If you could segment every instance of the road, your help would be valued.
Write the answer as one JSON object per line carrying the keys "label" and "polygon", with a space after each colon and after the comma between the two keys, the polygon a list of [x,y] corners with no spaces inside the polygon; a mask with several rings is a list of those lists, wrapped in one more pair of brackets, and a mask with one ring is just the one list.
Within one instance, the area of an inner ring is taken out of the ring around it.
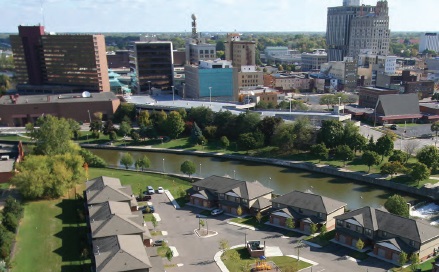
{"label": "road", "polygon": [[[171,262],[182,266],[178,267],[178,271],[185,272],[190,272],[221,271],[213,260],[215,253],[219,251],[219,244],[220,240],[224,239],[228,240],[230,246],[244,243],[246,233],[248,240],[258,240],[265,241],[266,246],[278,246],[285,255],[297,255],[296,241],[300,238],[282,238],[283,234],[279,229],[272,227],[267,230],[253,231],[248,229],[227,224],[226,220],[230,218],[227,214],[207,219],[208,229],[218,232],[218,235],[207,238],[199,238],[193,231],[198,228],[198,218],[195,216],[202,210],[194,207],[185,206],[184,208],[176,210],[170,203],[165,194],[157,194],[152,196],[152,201],[161,219],[156,229],[168,231],[168,235],[164,238],[168,240],[170,246],[175,246],[180,256],[173,258]],[[328,272],[351,271],[385,271],[392,267],[392,265],[371,257],[364,261],[358,263],[342,258],[348,253],[349,249],[333,244],[321,249],[306,247],[300,249],[300,256],[318,263],[318,265],[303,271],[323,271]],[[153,238],[157,239],[162,238],[159,236]]]}

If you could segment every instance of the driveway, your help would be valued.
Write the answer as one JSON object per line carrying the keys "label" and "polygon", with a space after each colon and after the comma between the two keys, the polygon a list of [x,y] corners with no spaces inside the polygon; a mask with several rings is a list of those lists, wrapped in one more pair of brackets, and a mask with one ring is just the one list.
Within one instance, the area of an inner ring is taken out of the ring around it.
{"label": "driveway", "polygon": [[[232,246],[244,243],[246,234],[248,240],[258,240],[265,241],[266,246],[278,246],[284,255],[297,255],[297,249],[295,245],[298,238],[282,238],[281,230],[267,226],[267,230],[255,231],[240,227],[229,225],[226,221],[229,217],[225,215],[207,218],[207,223],[210,230],[218,231],[218,235],[208,238],[200,238],[194,234],[194,230],[198,227],[198,219],[195,215],[203,210],[193,207],[186,206],[178,210],[171,205],[165,194],[157,194],[152,197],[152,201],[155,207],[156,212],[160,214],[161,220],[156,229],[167,231],[168,235],[166,238],[171,246],[175,246],[180,256],[173,258],[172,263],[183,265],[177,268],[167,269],[170,271],[189,271],[187,272],[221,271],[213,260],[215,253],[219,251],[219,241],[225,239],[229,241],[229,245]],[[370,258],[363,262],[358,263],[341,258],[350,250],[343,247],[336,245],[330,245],[322,249],[318,249],[307,247],[300,249],[300,256],[314,261],[320,264],[312,268],[312,271],[370,271],[385,271],[393,266],[373,258]],[[311,271],[310,268],[303,271]]]}

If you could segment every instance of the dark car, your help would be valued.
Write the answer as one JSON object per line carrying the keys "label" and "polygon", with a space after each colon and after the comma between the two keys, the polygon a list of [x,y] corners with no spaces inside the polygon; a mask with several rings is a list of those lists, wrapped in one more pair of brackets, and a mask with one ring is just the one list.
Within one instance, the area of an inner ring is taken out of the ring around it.
{"label": "dark car", "polygon": [[152,205],[148,205],[146,206],[140,207],[140,211],[141,210],[143,214],[148,213],[154,213],[155,211],[154,207]]}
{"label": "dark car", "polygon": [[137,196],[136,199],[138,201],[146,201],[151,200],[151,195],[144,194],[146,193],[144,192],[142,196],[138,197],[140,196]]}
{"label": "dark car", "polygon": [[157,240],[156,239],[153,243],[153,246],[161,246],[168,243],[167,240],[161,239]]}
{"label": "dark car", "polygon": [[390,126],[390,129],[393,130],[397,130],[397,125],[394,124]]}

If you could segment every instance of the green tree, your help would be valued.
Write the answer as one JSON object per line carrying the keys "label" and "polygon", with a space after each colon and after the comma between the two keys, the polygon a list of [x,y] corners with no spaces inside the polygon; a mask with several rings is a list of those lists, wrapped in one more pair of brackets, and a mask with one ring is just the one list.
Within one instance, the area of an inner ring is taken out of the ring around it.
{"label": "green tree", "polygon": [[377,165],[380,163],[380,159],[378,154],[376,152],[367,150],[369,151],[365,151],[362,156],[362,159],[367,166],[369,167],[368,172],[370,172],[370,169],[372,165]]}
{"label": "green tree", "polygon": [[346,145],[340,145],[336,147],[334,157],[338,160],[339,160],[343,161],[346,166],[346,161],[350,161],[354,159],[355,156],[352,150]]}
{"label": "green tree", "polygon": [[152,121],[150,119],[150,115],[148,111],[146,110],[139,112],[138,123],[138,125],[148,127],[152,125]]}
{"label": "green tree", "polygon": [[276,128],[272,137],[272,144],[280,148],[281,149],[288,151],[293,149],[294,145],[294,140],[296,136],[294,134],[294,125],[292,124],[282,123],[284,124],[281,124]]}
{"label": "green tree", "polygon": [[325,160],[328,158],[329,152],[324,143],[319,143],[321,144],[316,144],[312,146],[310,151],[312,155],[319,159],[319,163],[322,161],[320,160]]}
{"label": "green tree", "polygon": [[136,114],[136,109],[135,104],[127,103],[121,103],[121,104],[116,111],[113,116],[113,122],[116,123],[120,123],[124,120],[127,120],[134,121]]}
{"label": "green tree", "polygon": [[216,138],[217,131],[217,127],[215,126],[206,126],[204,130],[204,134],[208,139],[212,139]]}
{"label": "green tree", "polygon": [[196,168],[194,163],[191,161],[186,160],[181,164],[180,171],[183,173],[188,175],[189,177],[196,172]]}
{"label": "green tree", "polygon": [[183,119],[180,114],[176,111],[171,111],[168,116],[165,122],[165,130],[171,138],[176,139],[184,130],[184,126],[185,124]]}
{"label": "green tree", "polygon": [[326,105],[328,110],[330,109],[330,106],[332,106],[338,103],[338,99],[336,102],[336,97],[333,95],[329,95],[330,94],[326,95],[322,95],[320,98],[319,103],[321,105]]}
{"label": "green tree", "polygon": [[436,169],[439,161],[439,153],[436,147],[431,145],[429,146],[425,146],[420,150],[417,152],[416,157],[420,163],[421,163],[425,164],[428,168],[432,169]]}
{"label": "green tree", "polygon": [[226,136],[222,136],[220,139],[220,143],[223,148],[226,149],[229,147],[230,143],[227,137]]}
{"label": "green tree", "polygon": [[395,194],[387,199],[384,205],[384,206],[389,212],[394,214],[397,215],[408,218],[409,216],[409,208],[407,204],[407,202],[402,196]]}
{"label": "green tree", "polygon": [[417,184],[419,186],[420,181],[428,179],[430,176],[430,170],[425,164],[417,162],[417,163],[412,164],[410,174],[410,176]]}
{"label": "green tree", "polygon": [[171,261],[174,255],[173,256],[173,251],[169,248],[168,248],[165,255],[168,261]]}
{"label": "green tree", "polygon": [[324,120],[323,122],[322,120],[322,125],[317,135],[317,142],[320,143],[325,143],[325,145],[329,148],[333,148],[339,145],[343,142],[344,132],[343,124],[339,121],[337,120]]}
{"label": "green tree", "polygon": [[384,159],[384,156],[389,156],[393,150],[394,148],[394,144],[391,138],[387,135],[384,135],[378,139],[376,143],[376,151],[378,154],[382,156],[381,161],[381,163]]}
{"label": "green tree", "polygon": [[202,131],[201,130],[198,126],[196,122],[194,122],[191,131],[190,141],[194,144],[196,144],[198,143],[200,138],[203,137]]}
{"label": "green tree", "polygon": [[103,127],[103,134],[106,135],[111,135],[112,132],[116,132],[117,131],[115,127],[114,126],[113,122],[111,120],[107,120],[109,121],[106,121]]}
{"label": "green tree", "polygon": [[106,167],[106,162],[100,157],[90,152],[89,150],[85,149],[81,149],[80,148],[79,153],[83,158],[89,167],[93,167],[100,168]]}
{"label": "green tree", "polygon": [[407,253],[406,253],[403,251],[402,251],[399,256],[399,258],[398,262],[401,267],[405,265],[407,263],[408,259]]}
{"label": "green tree", "polygon": [[206,128],[205,127],[213,124],[215,114],[214,113],[210,108],[206,107],[202,106],[204,107],[199,107],[191,108],[188,113],[188,120],[198,124],[198,126],[202,129]]}
{"label": "green tree", "polygon": [[130,135],[132,128],[130,123],[126,121],[122,121],[119,128],[118,133],[119,136],[123,137],[127,135]]}
{"label": "green tree", "polygon": [[60,154],[65,154],[74,151],[74,145],[71,139],[73,135],[70,124],[67,120],[63,118],[58,118],[50,115],[46,115],[42,117],[39,117],[36,123],[38,128],[34,127],[35,128],[30,127],[32,130],[28,132],[35,141],[34,153],[38,155],[48,155],[50,156]]}
{"label": "green tree", "polygon": [[167,118],[167,114],[162,110],[163,111],[153,111],[151,115],[150,114],[151,121],[152,119],[153,126],[157,132],[162,133],[164,133],[166,130],[165,122]]}
{"label": "green tree", "polygon": [[375,152],[376,150],[376,145],[374,140],[373,135],[369,138],[369,140],[365,148],[366,150],[373,151]]}
{"label": "green tree", "polygon": [[116,131],[111,131],[109,135],[109,139],[112,141],[116,141],[117,139],[117,135]]}
{"label": "green tree", "polygon": [[303,150],[308,150],[314,141],[314,129],[311,125],[309,118],[305,118],[299,117],[301,118],[296,119],[294,123],[293,124],[293,133],[295,136],[293,140],[293,144],[296,149]]}
{"label": "green tree", "polygon": [[315,234],[318,230],[318,225],[314,223],[311,223],[310,228],[310,230],[311,234]]}
{"label": "green tree", "polygon": [[279,125],[283,123],[283,119],[279,117],[270,116],[266,116],[258,123],[257,128],[264,136],[264,143],[265,145],[269,145],[271,141],[271,136],[272,138],[273,134]]}
{"label": "green tree", "polygon": [[320,229],[320,236],[325,236],[325,235],[327,232],[327,228],[325,224],[323,224]]}
{"label": "green tree", "polygon": [[263,217],[260,211],[258,211],[258,212],[255,216],[255,218],[258,222],[260,224]]}
{"label": "green tree", "polygon": [[132,164],[133,166],[134,160],[131,154],[129,153],[125,153],[122,157],[120,161],[121,164],[125,166],[126,169],[130,169],[129,168]]}
{"label": "green tree", "polygon": [[153,215],[151,218],[151,222],[153,226],[154,230],[158,225],[158,222],[155,216]]}
{"label": "green tree", "polygon": [[393,150],[392,154],[389,158],[388,160],[389,162],[393,162],[397,161],[403,164],[408,160],[408,154],[403,151],[399,150]]}
{"label": "green tree", "polygon": [[245,150],[255,149],[263,145],[263,138],[262,134],[260,134],[261,136],[259,139],[255,137],[255,133],[244,133],[240,135],[238,139],[238,144],[240,148],[240,149]]}
{"label": "green tree", "polygon": [[410,258],[410,262],[411,262],[410,268],[413,272],[417,271],[420,261],[419,259],[419,255],[416,253],[412,253]]}
{"label": "green tree", "polygon": [[356,244],[356,248],[361,251],[364,247],[364,242],[360,239],[359,238]]}
{"label": "green tree", "polygon": [[293,218],[289,217],[288,217],[285,222],[285,226],[290,229],[294,229],[295,228],[295,224]]}
{"label": "green tree", "polygon": [[388,162],[383,164],[380,169],[382,174],[387,174],[391,176],[392,179],[394,174],[395,176],[397,173],[404,172],[405,168],[400,162],[396,161],[394,162]]}
{"label": "green tree", "polygon": [[3,208],[3,214],[10,213],[14,214],[19,219],[23,217],[24,208],[23,207],[21,203],[16,199],[11,196],[7,196],[9,197],[5,200],[4,210]]}
{"label": "green tree", "polygon": [[136,168],[140,168],[143,173],[144,169],[145,168],[149,168],[151,163],[150,164],[150,160],[146,155],[142,157],[137,159],[135,163],[136,167]]}

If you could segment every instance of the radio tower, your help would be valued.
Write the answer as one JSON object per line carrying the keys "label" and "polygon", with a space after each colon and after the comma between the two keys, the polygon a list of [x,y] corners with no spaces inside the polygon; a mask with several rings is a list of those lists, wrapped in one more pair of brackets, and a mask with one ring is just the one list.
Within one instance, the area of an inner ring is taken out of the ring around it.
{"label": "radio tower", "polygon": [[43,4],[43,0],[40,0],[41,11],[42,21],[42,25],[45,26],[45,22],[44,11]]}

